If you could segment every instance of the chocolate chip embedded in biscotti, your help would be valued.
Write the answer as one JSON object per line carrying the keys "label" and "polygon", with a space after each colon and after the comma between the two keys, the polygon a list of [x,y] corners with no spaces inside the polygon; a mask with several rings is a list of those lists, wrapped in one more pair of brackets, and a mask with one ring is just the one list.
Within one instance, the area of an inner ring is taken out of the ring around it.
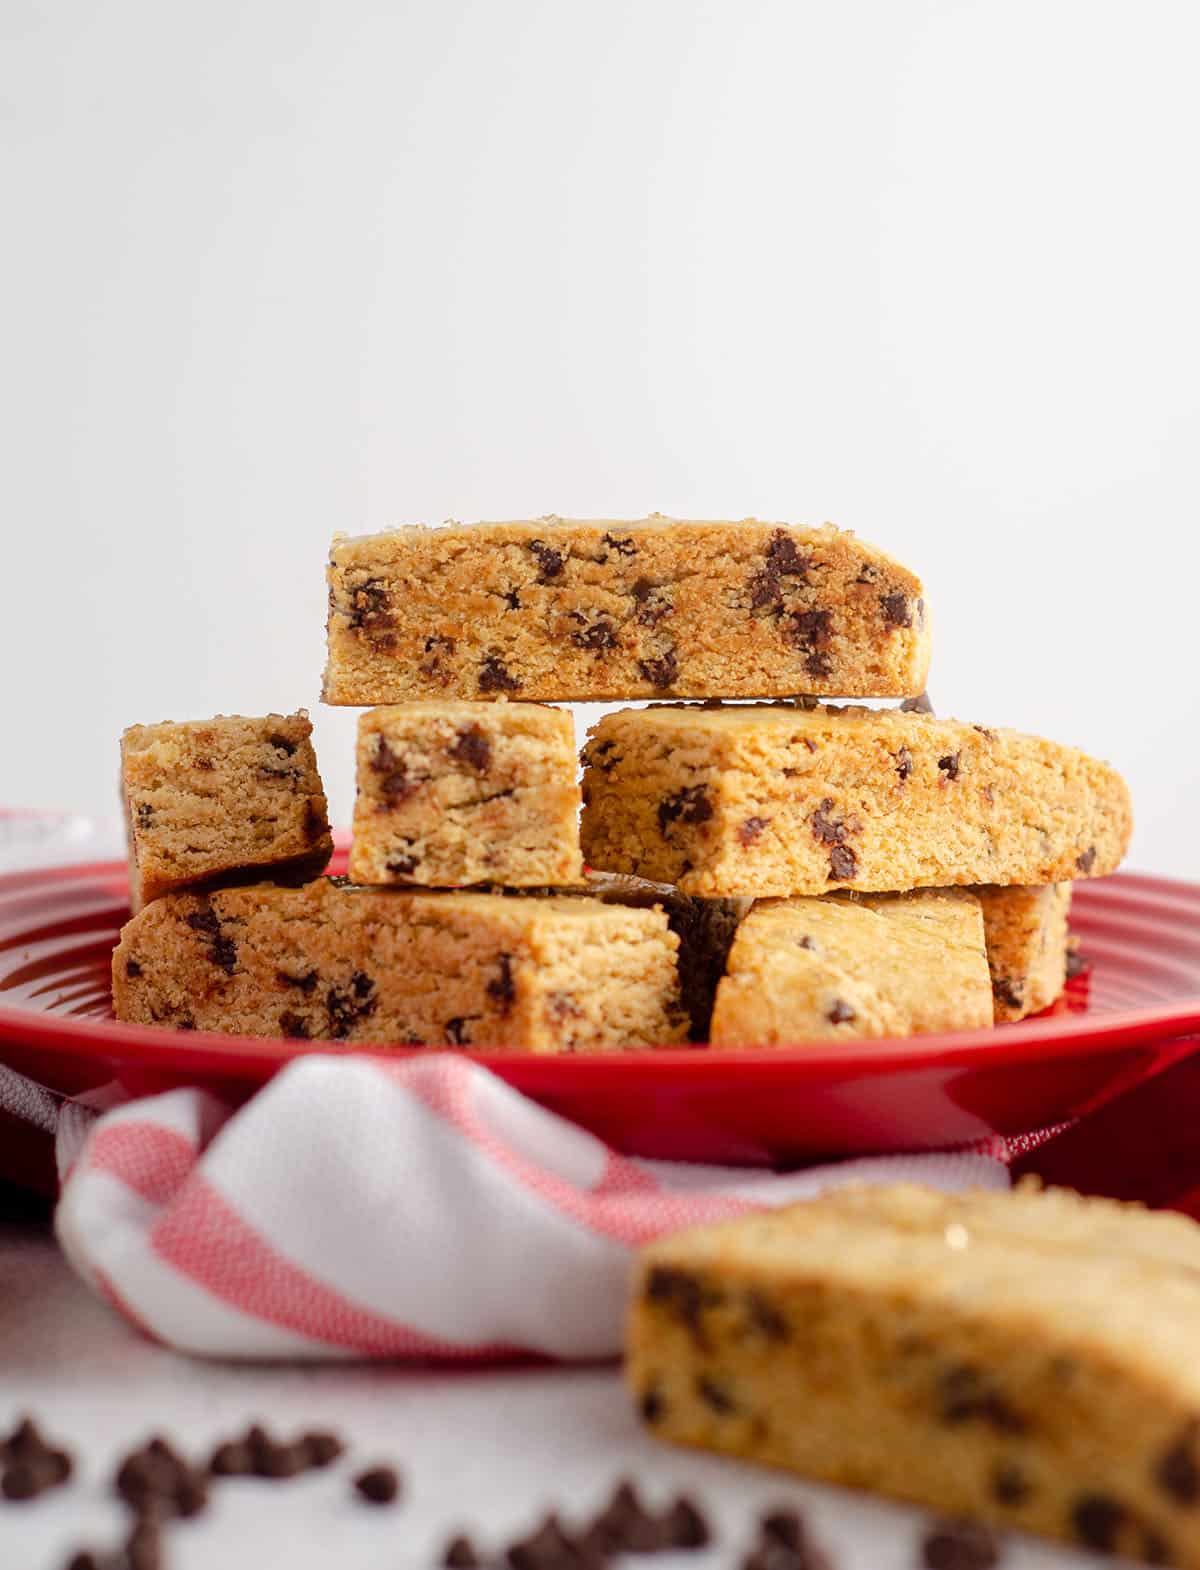
{"label": "chocolate chip embedded in biscotti", "polygon": [[828,881],[852,881],[857,871],[857,859],[853,850],[846,846],[838,845],[830,850]]}
{"label": "chocolate chip embedded in biscotti", "polygon": [[650,1424],[656,1424],[662,1419],[666,1411],[666,1404],[659,1390],[655,1387],[651,1387],[642,1394],[639,1403],[639,1410],[644,1421]]}
{"label": "chocolate chip embedded in biscotti", "polygon": [[349,589],[350,610],[349,623],[352,628],[369,632],[376,629],[385,629],[394,626],[391,595],[380,578],[369,578]]}
{"label": "chocolate chip embedded in biscotti", "polygon": [[548,545],[541,539],[530,541],[528,548],[538,562],[538,581],[544,583],[561,576],[564,564],[564,557],[562,552]]}
{"label": "chocolate chip embedded in biscotti", "polygon": [[506,952],[498,956],[499,975],[488,981],[485,992],[499,1007],[502,1014],[509,1014],[516,997],[516,989],[512,969],[512,956]]}
{"label": "chocolate chip embedded in biscotti", "polygon": [[273,748],[282,751],[288,756],[293,756],[297,749],[297,744],[281,734],[273,733],[267,737],[268,744]]}
{"label": "chocolate chip embedded in biscotti", "polygon": [[839,998],[834,1001],[827,1014],[828,1021],[834,1025],[851,1022],[857,1018],[857,1011],[843,999]]}
{"label": "chocolate chip embedded in biscotti", "polygon": [[1076,858],[1076,868],[1085,875],[1091,872],[1096,860],[1096,848],[1094,844]]}
{"label": "chocolate chip embedded in biscotti", "polygon": [[331,1036],[335,1039],[344,1039],[349,1036],[355,1025],[375,1012],[378,1001],[374,994],[374,982],[361,971],[354,971],[351,976],[349,985],[345,987],[331,986],[327,994],[326,1006]]}
{"label": "chocolate chip embedded in biscotti", "polygon": [[901,747],[896,755],[896,772],[901,782],[905,781],[911,776],[913,769],[913,761],[910,751],[905,747]]}
{"label": "chocolate chip embedded in biscotti", "polygon": [[387,870],[399,876],[407,876],[414,872],[419,864],[421,858],[414,854],[400,854],[389,859],[385,864]]}
{"label": "chocolate chip embedded in biscotti", "polygon": [[907,596],[898,592],[880,596],[880,602],[884,620],[887,625],[897,628],[904,628],[912,626],[912,610]]}
{"label": "chocolate chip embedded in biscotti", "polygon": [[747,1293],[745,1300],[746,1317],[750,1325],[769,1340],[782,1342],[790,1339],[790,1330],[786,1320],[770,1301],[757,1292],[752,1291]]}
{"label": "chocolate chip embedded in biscotti", "polygon": [[704,1310],[720,1302],[720,1294],[702,1285],[698,1279],[685,1271],[670,1267],[660,1266],[651,1269],[643,1291],[647,1301],[663,1305],[686,1326],[698,1345],[705,1343],[702,1320]]}
{"label": "chocolate chip embedded in biscotti", "polygon": [[832,798],[824,798],[813,812],[810,819],[810,826],[814,839],[825,845],[838,845],[843,843],[847,832],[845,820],[833,817],[834,802]]}
{"label": "chocolate chip embedded in biscotti", "polygon": [[479,691],[484,692],[506,691],[513,692],[520,690],[521,683],[509,673],[502,659],[497,655],[489,654],[481,661],[477,680]]}
{"label": "chocolate chip embedded in biscotti", "polygon": [[387,807],[398,806],[414,794],[418,787],[416,782],[409,779],[407,762],[395,752],[385,737],[380,736],[375,750],[368,765],[374,773],[380,776],[378,791]]}
{"label": "chocolate chip embedded in biscotti", "polygon": [[1031,1483],[1022,1471],[1015,1463],[1001,1462],[994,1469],[991,1479],[991,1494],[999,1503],[1009,1506],[1017,1506],[1024,1502],[1031,1496],[1033,1491]]}
{"label": "chocolate chip embedded in biscotti", "polygon": [[1001,1432],[1018,1434],[1027,1432],[1029,1426],[1023,1416],[1014,1410],[999,1389],[975,1366],[968,1364],[956,1364],[944,1370],[938,1380],[937,1392],[940,1421],[952,1425],[973,1421],[981,1421]]}
{"label": "chocolate chip embedded in biscotti", "polygon": [[1200,1464],[1197,1460],[1197,1441],[1200,1436],[1200,1424],[1193,1423],[1188,1426],[1176,1441],[1160,1458],[1154,1468],[1155,1481],[1164,1492],[1181,1504],[1190,1505],[1200,1500]]}
{"label": "chocolate chip embedded in biscotti", "polygon": [[687,824],[699,824],[710,820],[714,814],[714,809],[708,795],[707,787],[702,784],[684,788],[664,798],[658,804],[657,815],[660,832],[665,836],[670,824],[677,821]]}
{"label": "chocolate chip embedded in biscotti", "polygon": [[823,677],[830,674],[830,663],[825,651],[832,637],[832,613],[827,610],[810,610],[794,613],[784,621],[782,629],[785,639],[806,654],[805,669],[810,674]]}
{"label": "chocolate chip embedded in biscotti", "polygon": [[1007,977],[1000,976],[993,977],[992,984],[993,994],[997,1001],[1010,1008],[1017,1009],[1023,1007],[1023,988],[1021,984]]}
{"label": "chocolate chip embedded in biscotti", "polygon": [[445,685],[449,684],[452,674],[447,667],[446,663],[455,652],[456,644],[453,638],[441,635],[431,635],[425,639],[424,651],[428,658],[419,666],[422,674]]}
{"label": "chocolate chip embedded in biscotti", "polygon": [[631,556],[637,553],[637,548],[633,539],[628,537],[622,538],[616,537],[607,531],[602,537],[603,543],[620,556]]}
{"label": "chocolate chip embedded in biscotti", "polygon": [[999,1549],[993,1534],[981,1523],[965,1519],[936,1523],[922,1542],[922,1565],[928,1570],[989,1570],[999,1562]]}
{"label": "chocolate chip embedded in biscotti", "polygon": [[637,661],[639,674],[658,691],[668,690],[677,679],[679,668],[676,650],[672,647],[659,657]]}
{"label": "chocolate chip embedded in biscotti", "polygon": [[707,1376],[699,1376],[696,1381],[696,1394],[711,1410],[720,1415],[727,1415],[737,1410],[736,1403],[726,1387],[719,1381]]}
{"label": "chocolate chip embedded in biscotti", "polygon": [[233,940],[222,933],[219,919],[210,906],[188,914],[184,918],[187,925],[193,930],[211,938],[207,956],[211,962],[232,975],[237,968],[237,947]]}
{"label": "chocolate chip embedded in biscotti", "polygon": [[319,977],[317,969],[311,969],[302,975],[294,976],[282,970],[275,971],[276,979],[280,984],[297,988],[307,996],[315,990]]}
{"label": "chocolate chip embedded in biscotti", "polygon": [[309,1024],[303,1017],[291,1011],[284,1010],[279,1017],[279,1027],[284,1037],[294,1039],[310,1039],[311,1035]]}
{"label": "chocolate chip embedded in biscotti", "polygon": [[739,842],[745,847],[752,845],[759,839],[771,820],[767,818],[756,816],[751,816],[743,820],[737,831]]}
{"label": "chocolate chip embedded in biscotti", "polygon": [[1117,1545],[1118,1534],[1127,1517],[1127,1510],[1121,1502],[1110,1495],[1096,1492],[1083,1494],[1076,1499],[1071,1509],[1071,1524],[1078,1539],[1089,1547],[1102,1552],[1113,1552]]}
{"label": "chocolate chip embedded in biscotti", "polygon": [[801,583],[806,582],[811,559],[799,550],[794,539],[783,530],[777,530],[773,535],[766,552],[762,568],[752,576],[749,583],[751,608],[758,609],[779,604],[782,599],[783,587],[782,580],[786,577],[800,578]]}
{"label": "chocolate chip embedded in biscotti", "polygon": [[618,646],[619,640],[616,627],[610,618],[602,615],[589,625],[582,613],[572,613],[575,619],[583,623],[582,629],[571,634],[572,643],[599,656]]}
{"label": "chocolate chip embedded in biscotti", "polygon": [[944,756],[938,759],[937,767],[945,776],[947,780],[953,781],[959,778],[961,753],[956,753]]}
{"label": "chocolate chip embedded in biscotti", "polygon": [[142,967],[139,962],[133,959],[127,959],[125,966],[125,974],[128,979],[136,979],[142,975]]}
{"label": "chocolate chip embedded in biscotti", "polygon": [[142,829],[148,829],[154,820],[154,809],[151,804],[143,802],[136,805],[135,811],[137,826]]}
{"label": "chocolate chip embedded in biscotti", "polygon": [[469,1044],[471,1040],[470,1023],[473,1016],[453,1017],[446,1022],[444,1029],[445,1040],[450,1044],[458,1045]]}
{"label": "chocolate chip embedded in biscotti", "polygon": [[492,758],[492,747],[489,740],[476,724],[459,731],[455,744],[448,749],[449,756],[456,761],[466,764],[482,774],[488,771]]}

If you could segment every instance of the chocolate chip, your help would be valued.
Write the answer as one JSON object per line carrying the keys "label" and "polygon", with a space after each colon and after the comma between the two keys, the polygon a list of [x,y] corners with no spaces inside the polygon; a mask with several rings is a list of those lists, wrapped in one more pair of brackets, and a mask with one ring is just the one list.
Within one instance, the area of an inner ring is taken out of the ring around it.
{"label": "chocolate chip", "polygon": [[143,1519],[137,1522],[126,1541],[124,1551],[126,1570],[161,1570],[163,1562],[162,1537],[161,1530],[156,1521]]}
{"label": "chocolate chip", "polygon": [[135,811],[137,826],[143,829],[149,828],[154,818],[154,809],[151,804],[143,802],[137,804]]}
{"label": "chocolate chip", "polygon": [[639,1408],[643,1420],[650,1424],[656,1424],[665,1414],[665,1402],[660,1392],[655,1387],[644,1392],[639,1403]]}
{"label": "chocolate chip", "polygon": [[480,773],[486,773],[490,766],[492,757],[492,747],[489,740],[477,725],[472,725],[460,731],[454,745],[448,749],[449,756],[455,760],[466,764]]}
{"label": "chocolate chip", "polygon": [[306,1019],[292,1011],[286,1010],[279,1015],[279,1028],[285,1037],[293,1039],[310,1039],[311,1035],[309,1024]]}
{"label": "chocolate chip", "polygon": [[441,1565],[447,1570],[481,1570],[483,1563],[479,1556],[471,1539],[464,1535],[457,1535],[447,1544],[441,1559]]}
{"label": "chocolate chip", "polygon": [[1010,1406],[1006,1399],[985,1377],[980,1370],[969,1364],[958,1364],[944,1371],[938,1382],[938,1397],[941,1421],[953,1425],[970,1421],[982,1421],[1001,1432],[1017,1434],[1027,1432],[1027,1421]]}
{"label": "chocolate chip", "polygon": [[1127,1514],[1125,1507],[1110,1495],[1098,1493],[1088,1493],[1078,1497],[1072,1508],[1071,1521],[1076,1535],[1087,1546],[1103,1552],[1112,1552],[1116,1546],[1118,1534]]}
{"label": "chocolate chip", "polygon": [[698,1397],[715,1412],[722,1416],[736,1411],[736,1404],[723,1385],[708,1376],[700,1376],[696,1381],[696,1392]]}
{"label": "chocolate chip", "polygon": [[255,1475],[271,1480],[285,1480],[299,1475],[310,1468],[309,1450],[302,1440],[294,1443],[276,1443],[262,1448],[255,1458]]}
{"label": "chocolate chip", "polygon": [[898,628],[910,627],[912,623],[912,612],[907,596],[897,592],[881,596],[880,601],[884,620],[887,625]]}
{"label": "chocolate chip", "polygon": [[65,1566],[65,1570],[102,1570],[101,1563],[94,1554],[86,1550],[82,1550],[74,1553]]}
{"label": "chocolate chip", "polygon": [[557,1516],[550,1514],[529,1536],[512,1542],[505,1551],[504,1561],[513,1570],[571,1570],[578,1562],[580,1556],[575,1545],[565,1532]]}
{"label": "chocolate chip", "polygon": [[994,741],[998,738],[996,732],[982,725],[974,724],[972,729],[990,741]]}
{"label": "chocolate chip", "polygon": [[901,747],[896,756],[896,771],[900,781],[905,781],[911,776],[913,769],[913,759],[907,747]]}
{"label": "chocolate chip", "polygon": [[572,641],[578,646],[598,655],[618,646],[619,641],[615,625],[609,617],[601,616],[589,626],[581,613],[572,613],[576,619],[584,623],[582,630],[572,633]]}
{"label": "chocolate chip", "polygon": [[956,753],[938,758],[938,769],[944,773],[949,781],[953,781],[959,778],[961,753]]}
{"label": "chocolate chip", "polygon": [[797,1512],[789,1510],[776,1510],[765,1515],[760,1522],[760,1536],[763,1541],[776,1544],[794,1555],[801,1555],[807,1544],[807,1532],[802,1518]]}
{"label": "chocolate chip", "polygon": [[832,798],[824,798],[811,816],[810,825],[813,836],[819,843],[827,845],[839,845],[843,843],[847,832],[845,821],[832,816],[834,803]]}
{"label": "chocolate chip", "polygon": [[665,690],[670,688],[677,678],[679,669],[676,651],[673,646],[660,657],[637,661],[640,676],[657,690]]}
{"label": "chocolate chip", "polygon": [[175,1028],[181,1031],[193,1031],[197,1028],[194,1016],[189,1012],[182,1015],[176,1023]]}
{"label": "chocolate chip", "polygon": [[796,940],[797,946],[804,949],[815,950],[816,946],[815,942],[810,935],[804,934]]}
{"label": "chocolate chip", "polygon": [[345,1444],[335,1432],[324,1430],[316,1430],[303,1433],[300,1442],[306,1450],[311,1467],[319,1469],[329,1465],[340,1457],[345,1452]]}
{"label": "chocolate chip", "polygon": [[193,930],[215,937],[220,934],[220,922],[215,912],[209,906],[189,913],[185,917],[185,923]]}
{"label": "chocolate chip", "polygon": [[382,778],[377,789],[388,806],[397,806],[413,794],[418,787],[417,783],[408,779],[407,762],[394,751],[385,737],[380,736],[369,767]]}
{"label": "chocolate chip", "polygon": [[398,1474],[394,1466],[380,1465],[360,1472],[354,1479],[354,1487],[362,1499],[376,1505],[390,1504],[397,1498],[400,1486]]}
{"label": "chocolate chip", "polygon": [[401,854],[390,859],[385,863],[386,869],[400,876],[407,876],[414,872],[419,864],[421,858],[414,854]]}
{"label": "chocolate chip", "polygon": [[53,1485],[39,1462],[21,1460],[14,1462],[6,1467],[0,1480],[0,1493],[10,1501],[26,1501],[34,1499]]}
{"label": "chocolate chip", "polygon": [[714,814],[714,809],[708,795],[707,785],[701,784],[684,788],[662,799],[658,805],[657,814],[660,831],[665,837],[670,824],[677,821],[687,824],[699,824],[710,820]]}
{"label": "chocolate chip", "polygon": [[381,579],[372,577],[349,589],[350,609],[349,623],[352,628],[369,632],[378,629],[385,629],[394,626],[394,618],[391,613],[392,601],[389,593]]}
{"label": "chocolate chip", "polygon": [[510,674],[501,658],[493,653],[481,660],[478,677],[478,687],[481,692],[507,691],[512,692],[520,690],[521,683]]}
{"label": "chocolate chip", "polygon": [[563,553],[547,544],[544,540],[539,539],[529,542],[528,548],[537,560],[539,569],[538,580],[544,583],[561,575],[564,563]]}
{"label": "chocolate chip", "polygon": [[682,1270],[665,1266],[656,1266],[649,1272],[644,1292],[648,1301],[667,1306],[689,1330],[697,1342],[703,1342],[702,1314],[705,1307],[713,1305],[717,1300],[714,1294],[706,1291],[695,1277]]}
{"label": "chocolate chip", "polygon": [[783,530],[776,530],[766,551],[762,569],[751,578],[749,583],[751,608],[757,609],[782,603],[782,581],[783,577],[798,577],[802,583],[806,581],[811,558],[800,552],[794,539]]}
{"label": "chocolate chip", "polygon": [[127,959],[125,967],[125,974],[128,979],[135,979],[142,975],[142,967],[139,962],[133,959]]}
{"label": "chocolate chip", "polygon": [[498,956],[499,976],[488,981],[485,993],[499,1006],[501,1013],[506,1015],[510,1012],[516,997],[516,989],[512,971],[512,956],[506,952]]}
{"label": "chocolate chip", "polygon": [[669,1507],[662,1520],[662,1534],[665,1540],[664,1546],[669,1549],[684,1550],[695,1550],[707,1546],[711,1540],[711,1533],[707,1520],[694,1500],[686,1495],[679,1495]]}
{"label": "chocolate chip", "polygon": [[521,603],[517,589],[510,589],[504,592],[503,597],[507,607],[514,610],[521,608]]}
{"label": "chocolate chip", "polygon": [[590,743],[584,750],[582,761],[588,767],[593,767],[607,773],[620,759],[614,755],[616,745],[611,739],[600,742]]}
{"label": "chocolate chip", "polygon": [[226,1441],[217,1445],[213,1451],[208,1463],[208,1470],[212,1476],[219,1477],[242,1476],[252,1475],[254,1470],[253,1458],[249,1447],[244,1443],[233,1441]]}
{"label": "chocolate chip", "polygon": [[378,1000],[374,995],[374,983],[362,972],[356,971],[351,974],[349,987],[331,986],[326,996],[326,1005],[331,1035],[336,1039],[344,1039],[349,1036],[354,1026],[375,1012]]}
{"label": "chocolate chip", "polygon": [[1093,844],[1085,852],[1076,857],[1076,868],[1085,875],[1091,872],[1096,859],[1096,848]]}
{"label": "chocolate chip", "polygon": [[1023,988],[1021,984],[1007,977],[995,976],[992,979],[992,988],[994,996],[999,1003],[1010,1008],[1017,1009],[1023,1007]]}
{"label": "chocolate chip", "polygon": [[806,653],[805,668],[809,674],[821,677],[829,676],[831,670],[830,663],[824,652],[830,641],[832,628],[832,613],[827,610],[810,610],[792,614],[783,630],[787,640]]}
{"label": "chocolate chip", "polygon": [[424,645],[425,654],[432,656],[420,665],[421,673],[437,681],[446,686],[451,680],[451,673],[443,665],[443,657],[448,658],[454,654],[456,647],[455,639],[440,635],[432,635],[426,638]]}
{"label": "chocolate chip", "polygon": [[938,1522],[926,1535],[922,1544],[922,1564],[929,1570],[988,1570],[999,1562],[999,1551],[992,1533],[980,1523],[968,1520]]}
{"label": "chocolate chip", "polygon": [[236,971],[238,960],[238,950],[235,942],[225,934],[215,937],[209,951],[209,957],[212,963],[231,975]]}
{"label": "chocolate chip", "polygon": [[274,733],[267,737],[268,745],[283,752],[288,756],[293,756],[297,749],[297,744],[281,734]]}
{"label": "chocolate chip", "polygon": [[760,838],[762,833],[771,820],[763,817],[751,816],[744,820],[737,831],[739,841],[743,846],[747,847],[754,843]]}
{"label": "chocolate chip", "polygon": [[899,706],[900,712],[924,714],[929,715],[934,715],[934,708],[927,692],[924,692],[918,696],[904,699]]}
{"label": "chocolate chip", "polygon": [[446,1022],[444,1029],[445,1039],[448,1043],[458,1045],[469,1044],[471,1039],[470,1030],[470,1017],[453,1017]]}
{"label": "chocolate chip", "polygon": [[835,1025],[850,1022],[857,1018],[857,1011],[843,999],[839,998],[834,1002],[827,1015],[829,1022]]}
{"label": "chocolate chip", "polygon": [[636,623],[644,626],[653,627],[673,613],[674,607],[669,596],[661,586],[655,584],[651,579],[643,577],[635,581],[629,592],[636,603],[635,616]]}
{"label": "chocolate chip", "polygon": [[584,1532],[584,1541],[591,1550],[605,1559],[623,1554],[656,1552],[671,1546],[666,1531],[665,1520],[660,1520],[645,1508],[633,1482],[625,1478],[616,1487],[609,1501]]}
{"label": "chocolate chip", "polygon": [[1155,1480],[1161,1489],[1181,1504],[1192,1505],[1200,1498],[1200,1465],[1195,1457],[1197,1439],[1200,1434],[1200,1425],[1190,1423],[1182,1435],[1160,1458],[1154,1469]]}
{"label": "chocolate chip", "polygon": [[787,1320],[770,1302],[759,1293],[751,1291],[746,1295],[746,1309],[748,1321],[754,1329],[770,1340],[781,1342],[790,1339],[790,1330]]}
{"label": "chocolate chip", "polygon": [[276,971],[276,979],[280,984],[298,988],[304,995],[310,995],[315,989],[319,979],[318,970],[311,969],[301,976],[294,976],[281,970]]}
{"label": "chocolate chip", "polygon": [[850,881],[855,877],[857,869],[857,859],[855,853],[848,847],[839,845],[832,848],[830,852],[828,877],[830,881]]}
{"label": "chocolate chip", "polygon": [[1033,1491],[1029,1481],[1019,1467],[1010,1462],[1000,1462],[992,1473],[991,1486],[992,1495],[999,1503],[1009,1506],[1020,1505],[1030,1497]]}

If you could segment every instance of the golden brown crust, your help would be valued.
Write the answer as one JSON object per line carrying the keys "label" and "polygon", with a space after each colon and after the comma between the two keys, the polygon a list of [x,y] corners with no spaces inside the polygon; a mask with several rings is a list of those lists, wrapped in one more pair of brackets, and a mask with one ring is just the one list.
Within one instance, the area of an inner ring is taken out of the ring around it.
{"label": "golden brown crust", "polygon": [[656,516],[631,522],[542,519],[524,522],[404,528],[369,537],[335,539],[331,550],[325,701],[336,704],[383,704],[428,697],[578,701],[661,696],[771,696],[795,693],[911,695],[924,689],[931,637],[921,583],[911,572],[845,531],[748,521],[732,523],[676,521]]}

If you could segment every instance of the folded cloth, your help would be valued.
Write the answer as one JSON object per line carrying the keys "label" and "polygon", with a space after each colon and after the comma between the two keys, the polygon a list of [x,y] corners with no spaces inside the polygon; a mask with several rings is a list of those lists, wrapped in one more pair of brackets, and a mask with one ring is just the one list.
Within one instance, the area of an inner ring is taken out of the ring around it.
{"label": "folded cloth", "polygon": [[960,1153],[870,1158],[785,1175],[629,1158],[524,1097],[463,1055],[439,1053],[398,1061],[312,1056],[294,1062],[237,1112],[199,1090],[178,1090],[126,1104],[99,1116],[70,1101],[59,1112],[57,1139],[62,1188],[55,1224],[64,1251],[82,1277],[145,1334],[183,1351],[226,1358],[595,1359],[618,1353],[632,1252],[662,1233],[799,1199],[835,1183],[913,1179],[945,1189],[1008,1186],[1008,1167],[998,1155]]}

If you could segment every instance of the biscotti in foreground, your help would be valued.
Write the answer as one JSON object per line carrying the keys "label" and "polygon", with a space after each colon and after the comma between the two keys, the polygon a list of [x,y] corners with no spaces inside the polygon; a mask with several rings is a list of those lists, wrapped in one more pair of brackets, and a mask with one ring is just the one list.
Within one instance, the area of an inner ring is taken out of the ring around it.
{"label": "biscotti in foreground", "polygon": [[1070,881],[1038,886],[982,887],[976,889],[982,909],[997,1022],[1019,1020],[1048,1007],[1061,996],[1066,984],[1069,944],[1068,920],[1072,891]]}
{"label": "biscotti in foreground", "polygon": [[716,995],[710,1038],[714,1046],[775,1045],[806,1041],[889,1037],[990,1026],[993,1021],[992,995],[980,903],[971,892],[959,890],[923,890],[905,894],[835,895],[759,901],[739,926]]}
{"label": "biscotti in foreground", "polygon": [[328,703],[374,705],[429,698],[583,701],[662,696],[772,696],[798,693],[903,696],[923,691],[931,639],[920,580],[877,549],[836,528],[769,524],[673,521],[657,516],[633,522],[583,522],[551,517],[525,522],[402,528],[372,536],[334,539],[330,554],[328,644],[324,697]]}
{"label": "biscotti in foreground", "polygon": [[640,1259],[629,1323],[627,1373],[639,1410],[655,1435],[996,1523],[1061,1538],[1095,1550],[1196,1570],[1200,1565],[1200,1230],[1189,1220],[1055,1191],[949,1197],[904,1186],[836,1193],[780,1211],[678,1234],[649,1247]]}
{"label": "biscotti in foreground", "polygon": [[512,887],[571,884],[582,878],[578,830],[579,792],[573,721],[570,711],[525,703],[475,703],[441,700],[372,709],[360,717],[357,754],[357,790],[349,873],[355,883],[439,887],[494,883]]}
{"label": "biscotti in foreground", "polygon": [[371,1043],[498,1047],[537,1053],[606,1050],[683,1041],[687,1020],[678,1000],[677,941],[661,909],[639,909],[580,898],[509,899],[494,894],[363,889],[322,878],[298,890],[258,884],[201,895],[170,895],[149,905],[123,929],[113,956],[113,1003],[118,1020],[253,1035]]}
{"label": "biscotti in foreground", "polygon": [[306,712],[258,717],[220,716],[207,720],[129,726],[121,738],[121,780],[130,851],[130,888],[132,909],[173,890],[249,875],[299,881],[315,877],[328,863],[332,849],[325,797],[311,741],[312,728]]}
{"label": "biscotti in foreground", "polygon": [[778,704],[712,707],[669,705],[608,713],[593,727],[584,754],[583,859],[593,867],[677,884],[687,893],[709,896],[819,894],[841,887],[874,892],[947,885],[1045,883],[1112,872],[1123,856],[1132,829],[1128,787],[1113,768],[1076,750],[1042,739],[894,709]]}

